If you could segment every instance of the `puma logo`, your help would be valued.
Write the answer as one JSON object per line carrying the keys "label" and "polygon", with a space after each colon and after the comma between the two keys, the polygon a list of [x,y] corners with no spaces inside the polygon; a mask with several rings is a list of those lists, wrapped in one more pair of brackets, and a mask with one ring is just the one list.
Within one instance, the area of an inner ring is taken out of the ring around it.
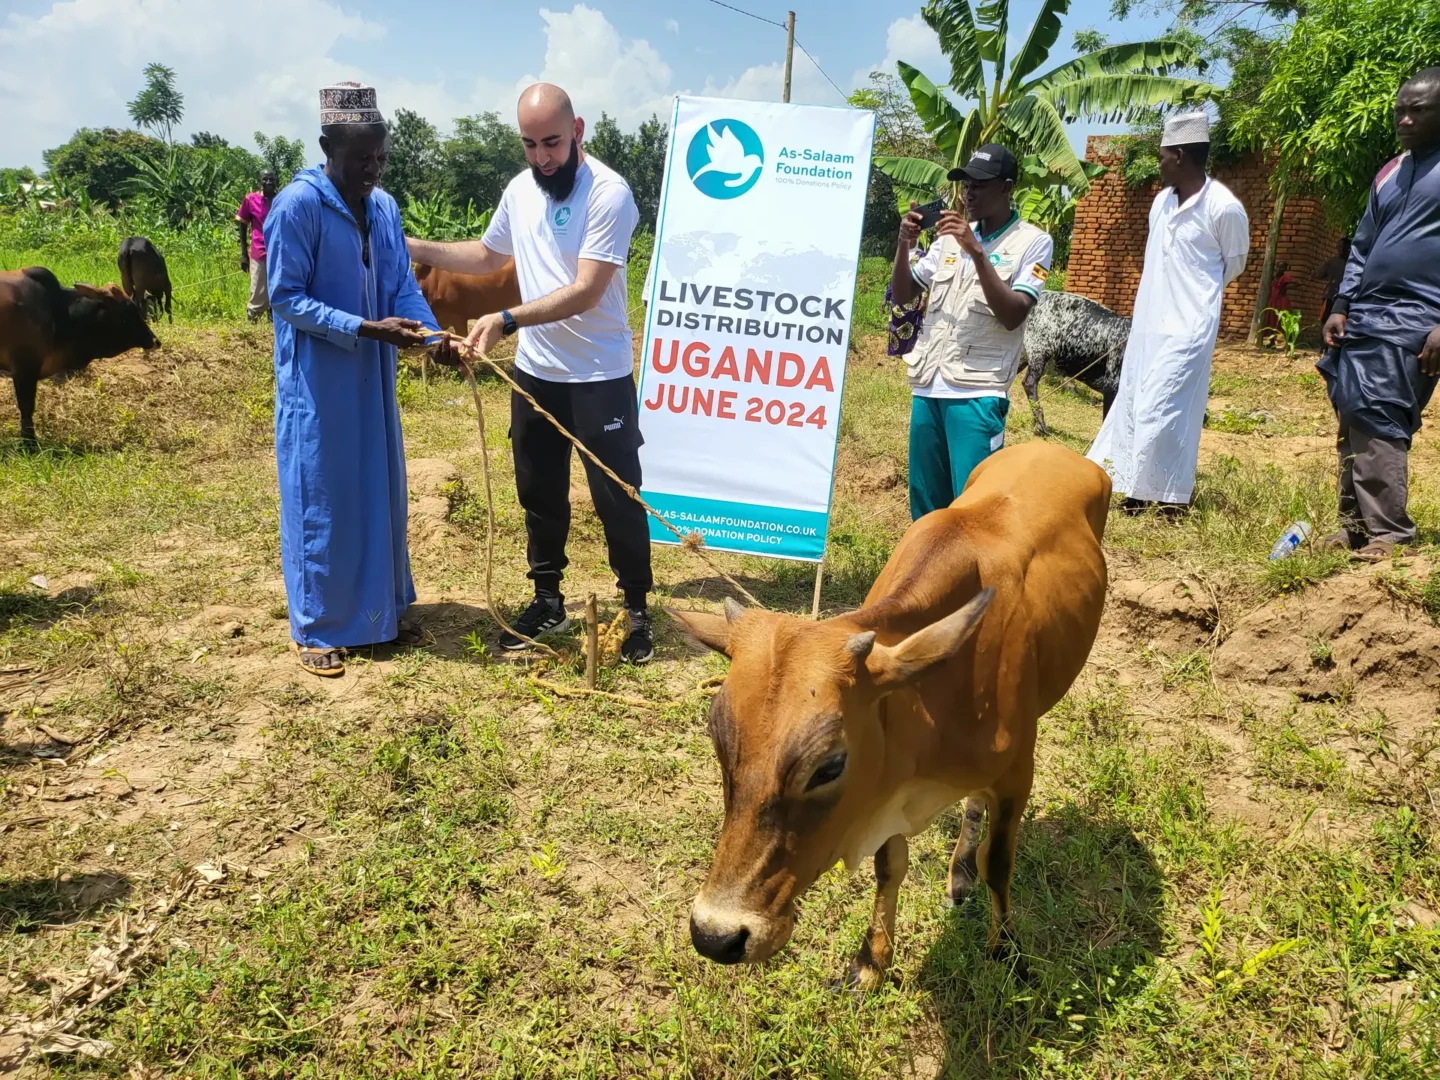
{"label": "puma logo", "polygon": [[615,419],[610,423],[603,425],[603,432],[610,432],[619,430],[623,428],[624,420],[623,416]]}

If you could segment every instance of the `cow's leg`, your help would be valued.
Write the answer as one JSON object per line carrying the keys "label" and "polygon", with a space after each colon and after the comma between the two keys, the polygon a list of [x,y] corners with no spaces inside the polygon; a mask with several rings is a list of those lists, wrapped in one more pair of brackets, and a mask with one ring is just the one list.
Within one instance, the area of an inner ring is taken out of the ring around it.
{"label": "cow's leg", "polygon": [[1102,420],[1107,417],[1116,399],[1118,392],[1118,385],[1102,392]]}
{"label": "cow's leg", "polygon": [[844,983],[848,986],[867,991],[878,988],[882,983],[893,956],[893,942],[899,890],[908,869],[908,841],[904,835],[898,834],[888,839],[874,855],[874,864],[877,889],[871,921],[864,942],[851,964]]}
{"label": "cow's leg", "polygon": [[1032,360],[1028,362],[1026,375],[1024,381],[1024,390],[1031,407],[1035,434],[1042,437],[1048,436],[1049,432],[1045,422],[1044,414],[1039,402],[1038,385],[1043,374],[1044,363],[1037,363]]}
{"label": "cow's leg", "polygon": [[33,450],[38,446],[34,426],[34,410],[39,376],[33,371],[27,370],[28,364],[22,360],[16,366],[13,376],[14,389],[20,418],[21,439],[25,449]]}
{"label": "cow's leg", "polygon": [[992,921],[989,945],[992,958],[1009,961],[1023,974],[1023,965],[1011,915],[1010,892],[1020,817],[1028,799],[1031,777],[1027,769],[1025,775],[1017,778],[1015,783],[998,785],[993,795],[987,799],[990,811],[990,828],[978,854],[978,863],[982,878],[990,889],[992,904]]}
{"label": "cow's leg", "polygon": [[966,899],[979,877],[976,855],[980,843],[985,804],[980,797],[971,795],[966,802],[961,832],[951,857],[946,894],[946,906],[958,905]]}

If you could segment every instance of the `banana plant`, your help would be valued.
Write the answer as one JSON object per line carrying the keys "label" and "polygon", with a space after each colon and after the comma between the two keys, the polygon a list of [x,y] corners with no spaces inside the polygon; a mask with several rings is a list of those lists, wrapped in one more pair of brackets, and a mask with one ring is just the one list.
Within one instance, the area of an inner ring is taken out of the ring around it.
{"label": "banana plant", "polygon": [[[1174,74],[1187,69],[1203,71],[1204,62],[1187,43],[1169,38],[1104,47],[1043,71],[1072,0],[1045,0],[1023,44],[1007,65],[1009,0],[987,0],[972,11],[968,0],[929,0],[921,15],[936,33],[951,69],[948,84],[940,88],[913,66],[901,61],[897,67],[923,125],[948,164],[913,158],[878,156],[874,165],[893,180],[903,209],[911,198],[930,198],[945,185],[948,169],[964,164],[977,147],[988,142],[1002,142],[1020,157],[1033,156],[1043,165],[1048,180],[1042,185],[1023,178],[1019,187],[1064,185],[1076,199],[1084,195],[1094,174],[1074,153],[1064,124],[1081,118],[1111,122],[1134,119],[1143,108],[1195,105],[1220,93],[1214,85]],[[947,90],[970,106],[967,112],[952,101]]]}

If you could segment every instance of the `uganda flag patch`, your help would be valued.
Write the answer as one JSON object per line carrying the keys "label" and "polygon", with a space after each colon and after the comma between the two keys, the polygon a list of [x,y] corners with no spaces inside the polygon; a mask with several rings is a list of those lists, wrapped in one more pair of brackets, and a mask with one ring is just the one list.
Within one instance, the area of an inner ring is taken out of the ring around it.
{"label": "uganda flag patch", "polygon": [[1043,283],[1047,281],[1048,277],[1048,270],[1042,265],[1037,263],[1032,268],[1031,272],[1034,277]]}

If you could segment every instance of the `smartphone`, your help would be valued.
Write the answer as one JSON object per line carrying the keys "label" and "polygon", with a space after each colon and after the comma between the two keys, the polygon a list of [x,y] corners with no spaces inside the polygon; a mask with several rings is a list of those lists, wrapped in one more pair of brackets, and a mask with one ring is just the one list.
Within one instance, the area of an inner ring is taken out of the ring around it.
{"label": "smartphone", "polygon": [[940,214],[948,208],[948,201],[943,197],[917,207],[915,211],[921,214],[921,226],[923,230],[933,229],[938,223]]}

